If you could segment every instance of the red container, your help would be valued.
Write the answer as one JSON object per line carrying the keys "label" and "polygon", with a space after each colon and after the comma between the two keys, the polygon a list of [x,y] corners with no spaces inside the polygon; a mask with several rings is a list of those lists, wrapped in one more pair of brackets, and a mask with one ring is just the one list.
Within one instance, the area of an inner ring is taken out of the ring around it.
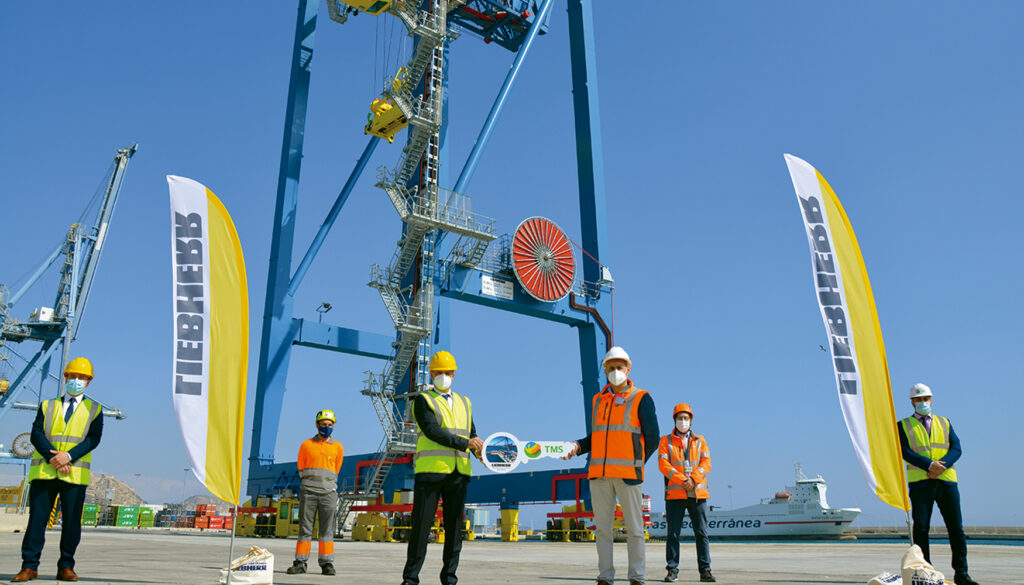
{"label": "red container", "polygon": [[220,516],[213,516],[209,517],[208,524],[211,529],[222,529],[224,526],[224,517]]}
{"label": "red container", "polygon": [[209,528],[209,521],[210,523],[209,517],[205,516],[199,516],[201,517],[196,517],[195,522],[195,528]]}
{"label": "red container", "polygon": [[225,518],[224,523],[224,529],[231,530],[232,530],[233,526],[233,519],[229,517],[230,518]]}

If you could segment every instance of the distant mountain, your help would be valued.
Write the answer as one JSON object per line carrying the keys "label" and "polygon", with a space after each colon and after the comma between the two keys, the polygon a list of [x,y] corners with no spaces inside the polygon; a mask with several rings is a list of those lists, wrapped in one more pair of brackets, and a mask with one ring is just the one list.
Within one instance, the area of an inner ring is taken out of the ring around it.
{"label": "distant mountain", "polygon": [[144,500],[137,495],[133,488],[111,476],[105,475],[91,475],[86,494],[86,503],[93,504],[127,506],[136,506],[146,504]]}

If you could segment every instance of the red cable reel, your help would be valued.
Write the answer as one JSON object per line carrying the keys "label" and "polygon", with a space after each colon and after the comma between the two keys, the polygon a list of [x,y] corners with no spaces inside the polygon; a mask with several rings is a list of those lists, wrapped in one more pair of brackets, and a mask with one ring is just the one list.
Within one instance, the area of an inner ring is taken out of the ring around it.
{"label": "red cable reel", "polygon": [[552,302],[563,298],[572,288],[575,271],[575,261],[569,241],[562,230],[553,221],[540,217],[532,217],[523,221],[516,230],[512,242],[512,264],[517,279],[529,295],[541,301]]}

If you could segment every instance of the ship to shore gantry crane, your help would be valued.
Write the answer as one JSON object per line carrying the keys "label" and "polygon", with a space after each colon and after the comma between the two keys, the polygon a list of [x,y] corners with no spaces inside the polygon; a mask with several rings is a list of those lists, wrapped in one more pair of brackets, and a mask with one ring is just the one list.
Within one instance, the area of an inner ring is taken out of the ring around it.
{"label": "ship to shore gantry crane", "polygon": [[[343,24],[356,12],[399,19],[414,40],[411,59],[388,77],[380,95],[373,98],[364,132],[371,136],[329,213],[293,273],[291,266],[301,160],[318,9],[316,1],[299,0],[264,311],[247,491],[253,497],[299,489],[295,462],[275,462],[274,451],[292,347],[302,346],[377,358],[385,363],[379,371],[367,372],[362,394],[370,397],[384,432],[377,452],[346,457],[341,473],[342,517],[355,500],[373,500],[412,485],[411,453],[415,451],[415,426],[410,417],[409,401],[429,384],[428,362],[433,348],[449,348],[448,303],[453,299],[576,327],[579,337],[583,416],[589,422],[591,399],[601,388],[600,358],[612,343],[612,333],[602,316],[610,313],[612,279],[601,259],[607,253],[604,189],[591,0],[567,0],[582,243],[582,275],[576,274],[574,254],[563,232],[546,218],[528,218],[511,237],[498,237],[494,220],[475,213],[466,191],[511,89],[537,36],[546,33],[553,0],[327,0],[330,19]],[[371,265],[368,285],[377,290],[395,326],[394,334],[384,335],[293,317],[293,296],[381,139],[391,141],[405,130],[405,145],[395,166],[378,169],[376,184],[392,203],[401,222],[401,239],[389,262]],[[447,189],[439,164],[446,157],[448,40],[466,32],[515,53],[514,60],[456,182]],[[478,477],[470,484],[469,503],[500,503],[506,507],[523,502],[588,499],[589,490],[576,469]]]}

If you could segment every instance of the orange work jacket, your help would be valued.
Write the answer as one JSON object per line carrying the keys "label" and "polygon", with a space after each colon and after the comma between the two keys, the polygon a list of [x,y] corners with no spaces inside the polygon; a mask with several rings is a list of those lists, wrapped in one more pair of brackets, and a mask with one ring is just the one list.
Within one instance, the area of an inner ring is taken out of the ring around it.
{"label": "orange work jacket", "polygon": [[[662,437],[659,444],[659,469],[667,477],[666,500],[694,498],[701,500],[710,498],[706,477],[711,469],[710,449],[706,440],[703,436],[690,432],[688,439],[674,432]],[[688,492],[682,485],[687,477],[691,477],[696,487]]]}
{"label": "orange work jacket", "polygon": [[342,465],[344,451],[342,445],[331,437],[324,440],[318,441],[311,438],[303,442],[299,451],[297,465],[301,481],[301,487],[313,492],[324,493],[331,491],[337,491],[337,477]]}
{"label": "orange work jacket", "polygon": [[639,421],[639,406],[642,399],[648,392],[634,387],[632,381],[628,379],[627,390],[622,393],[615,393],[609,384],[593,397],[591,435],[591,457],[588,474],[588,479],[601,478],[620,478],[632,480],[643,480],[645,445]]}

